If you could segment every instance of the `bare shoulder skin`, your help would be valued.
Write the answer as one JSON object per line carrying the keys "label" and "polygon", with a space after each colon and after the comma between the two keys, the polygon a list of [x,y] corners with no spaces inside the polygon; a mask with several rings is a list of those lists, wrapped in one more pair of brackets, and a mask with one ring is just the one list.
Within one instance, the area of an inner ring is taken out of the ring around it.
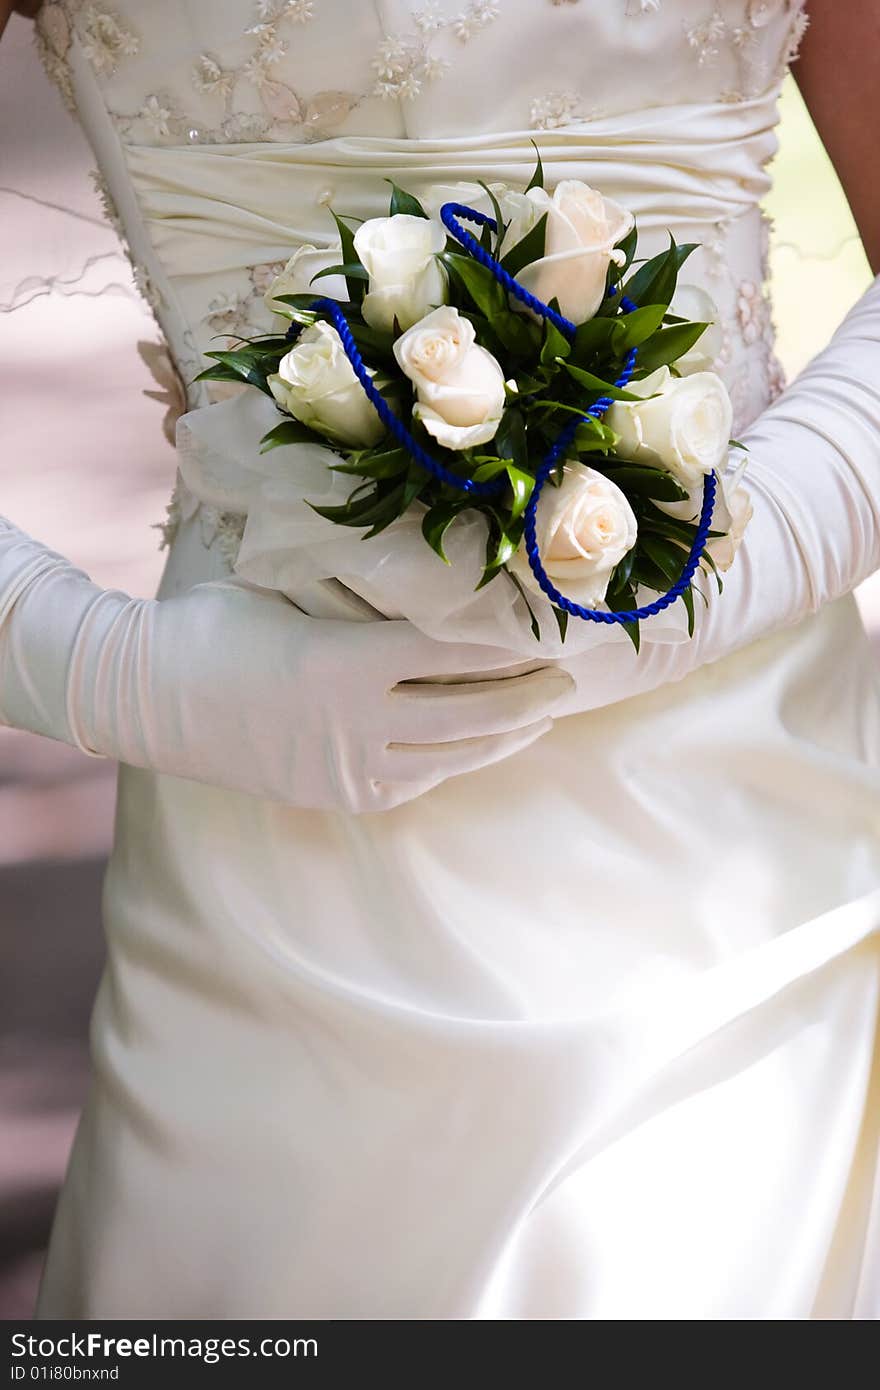
{"label": "bare shoulder skin", "polygon": [[0,34],[1,36],[8,20],[13,12],[17,12],[31,18],[35,16],[43,0],[0,0]]}
{"label": "bare shoulder skin", "polygon": [[[793,71],[801,92],[843,186],[875,275],[880,271],[880,181],[878,177],[877,130],[880,123],[880,0],[808,0],[807,11],[811,22]],[[809,195],[805,189],[804,215],[809,216]]]}

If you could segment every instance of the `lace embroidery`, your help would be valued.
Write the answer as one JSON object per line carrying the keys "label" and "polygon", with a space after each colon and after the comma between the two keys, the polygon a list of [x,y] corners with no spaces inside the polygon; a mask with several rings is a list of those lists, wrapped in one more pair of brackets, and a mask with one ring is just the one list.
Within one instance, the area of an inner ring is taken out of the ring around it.
{"label": "lace embroidery", "polygon": [[415,12],[412,17],[417,33],[394,32],[388,35],[379,42],[372,64],[375,80],[372,94],[385,100],[412,101],[418,97],[424,84],[442,77],[450,69],[450,61],[432,52],[431,45],[436,37],[446,31],[451,32],[460,43],[466,43],[500,15],[500,6],[497,0],[470,0],[468,6],[451,19],[444,16],[438,3],[428,3]]}
{"label": "lace embroidery", "polygon": [[[776,81],[781,81],[796,56],[809,21],[803,7],[803,0],[749,0],[745,8],[744,23],[734,24],[725,19],[717,4],[709,15],[695,21],[683,21],[683,28],[687,42],[695,55],[699,66],[708,66],[717,62],[725,45],[732,49],[739,69],[739,84],[720,91],[719,100],[725,103],[737,103],[758,95]],[[761,46],[758,32],[784,11],[792,12],[792,21],[775,64],[770,61]]]}
{"label": "lace embroidery", "polygon": [[720,52],[720,44],[727,32],[727,23],[716,6],[709,16],[697,21],[682,21],[686,40],[694,52],[700,66],[713,63],[718,59]]}
{"label": "lace embroidery", "polygon": [[[189,73],[193,89],[217,107],[207,123],[193,117],[181,90],[158,88],[146,93],[134,109],[110,112],[124,140],[155,144],[200,144],[323,139],[338,134],[353,111],[370,97],[399,102],[415,101],[427,86],[450,71],[449,41],[466,44],[502,14],[499,0],[459,0],[455,6],[439,0],[423,0],[412,9],[410,28],[380,37],[371,61],[373,81],[360,91],[329,89],[308,95],[281,79],[297,36],[318,14],[322,0],[252,0],[249,25],[243,31],[250,44],[240,60],[227,66],[222,57],[208,50],[195,56]],[[717,96],[721,102],[737,104],[767,89],[794,60],[808,23],[802,0],[742,0],[726,9],[718,0],[707,0],[682,22],[685,41],[699,67],[715,68],[725,54],[732,70]],[[99,0],[46,0],[38,17],[37,44],[45,68],[71,110],[75,107],[69,61],[72,27],[76,27],[85,54],[99,78],[111,78],[123,61],[139,52],[142,40],[117,7]],[[589,104],[586,90],[553,90],[532,97],[527,119],[532,129],[551,130],[604,114]],[[661,0],[623,0],[626,17],[650,16],[661,11]],[[775,54],[760,35],[772,23],[784,24],[785,34]],[[579,0],[550,0],[559,9]]]}
{"label": "lace embroidery", "polygon": [[182,523],[197,516],[201,541],[207,550],[216,546],[229,568],[233,567],[240,548],[247,518],[241,514],[221,510],[192,498],[178,477],[166,509],[165,519],[153,525],[160,533],[159,550],[171,548]]}
{"label": "lace embroidery", "polygon": [[575,121],[598,119],[605,114],[599,107],[585,108],[578,93],[570,91],[566,92],[553,92],[533,99],[530,106],[530,127],[539,130],[551,130],[560,128]]}
{"label": "lace embroidery", "polygon": [[34,33],[39,58],[49,78],[58,89],[66,106],[71,113],[76,115],[76,108],[68,57],[71,41],[70,21],[61,3],[44,3],[37,15]]}
{"label": "lace embroidery", "polygon": [[89,176],[100,203],[104,218],[113,229],[121,241],[125,241],[124,229],[113,199],[103,175],[98,169],[90,170]]}
{"label": "lace embroidery", "polygon": [[81,28],[83,54],[90,62],[96,73],[105,76],[112,76],[116,71],[121,58],[138,54],[140,43],[139,39],[132,29],[117,16],[107,5],[89,4],[84,11]]}
{"label": "lace embroidery", "polygon": [[250,268],[248,274],[250,285],[245,292],[223,292],[210,301],[203,319],[215,335],[227,335],[226,347],[232,347],[237,339],[266,332],[271,326],[272,316],[266,308],[262,298],[283,268],[284,262],[280,262],[258,264]]}

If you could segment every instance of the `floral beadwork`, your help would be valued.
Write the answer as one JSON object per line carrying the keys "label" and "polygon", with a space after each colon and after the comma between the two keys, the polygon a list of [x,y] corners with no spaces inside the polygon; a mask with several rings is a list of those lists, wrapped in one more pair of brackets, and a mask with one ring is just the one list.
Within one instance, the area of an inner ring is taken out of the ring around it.
{"label": "floral beadwork", "polygon": [[83,12],[80,28],[83,53],[97,73],[104,76],[109,76],[115,73],[122,58],[136,55],[140,47],[139,37],[108,5],[89,4]]}
{"label": "floral beadwork", "polygon": [[562,128],[572,123],[602,119],[607,113],[601,108],[596,106],[586,107],[578,93],[569,91],[563,92],[552,92],[532,100],[529,112],[529,121],[531,129],[548,131]]}
{"label": "floral beadwork", "polygon": [[423,85],[445,75],[451,65],[451,61],[432,52],[431,43],[441,34],[448,31],[462,44],[466,43],[493,21],[499,17],[500,7],[496,0],[470,0],[469,5],[452,18],[445,18],[438,3],[429,3],[414,12],[412,17],[416,33],[394,32],[380,40],[372,62],[375,79],[372,94],[385,100],[412,101],[420,95]]}
{"label": "floral beadwork", "polygon": [[[717,64],[725,47],[731,50],[737,64],[739,79],[736,86],[727,86],[719,92],[719,100],[727,104],[744,101],[765,91],[775,81],[780,81],[796,57],[809,21],[803,7],[803,0],[749,0],[745,8],[744,23],[734,23],[725,18],[717,4],[710,13],[697,20],[684,20],[683,27],[686,40],[701,67]],[[791,13],[791,23],[774,64],[759,40],[759,32],[784,11]]]}

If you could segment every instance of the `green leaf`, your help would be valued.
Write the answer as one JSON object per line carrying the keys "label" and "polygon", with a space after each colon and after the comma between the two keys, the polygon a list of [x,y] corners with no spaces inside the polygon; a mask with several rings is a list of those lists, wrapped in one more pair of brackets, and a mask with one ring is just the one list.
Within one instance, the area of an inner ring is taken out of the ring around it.
{"label": "green leaf", "polygon": [[443,540],[446,532],[462,508],[461,502],[440,502],[429,508],[422,520],[422,533],[428,543],[436,553],[446,564],[450,563],[443,549]]}
{"label": "green leaf", "polygon": [[544,322],[544,337],[540,355],[540,363],[545,366],[556,364],[558,358],[566,359],[572,350],[570,340],[547,318]]}
{"label": "green leaf", "polygon": [[[542,391],[546,385],[545,381],[527,372],[517,373],[514,378],[517,389],[514,395],[526,396]],[[508,400],[512,397],[508,387]]]}
{"label": "green leaf", "polygon": [[346,503],[340,505],[328,506],[307,503],[317,514],[336,524],[354,527],[369,527],[387,508],[389,494],[381,492],[375,487],[361,496],[359,490],[352,494]]}
{"label": "green leaf", "polygon": [[636,653],[640,651],[640,625],[638,621],[633,622],[626,622],[621,625],[633,643]]}
{"label": "green leaf", "polygon": [[578,326],[572,346],[571,356],[574,361],[585,364],[594,361],[595,357],[603,351],[610,348],[612,337],[618,321],[614,319],[604,318],[593,318]]}
{"label": "green leaf", "polygon": [[513,502],[510,514],[511,521],[517,521],[522,515],[527,505],[533,491],[535,480],[534,476],[508,463],[506,470],[513,494]]}
{"label": "green leaf", "polygon": [[640,401],[644,398],[616,387],[611,383],[566,360],[560,365],[578,382],[597,395],[608,396],[614,400],[625,401]]}
{"label": "green leaf", "polygon": [[660,594],[664,593],[669,586],[664,573],[645,554],[637,555],[633,568],[633,576],[636,582]]}
{"label": "green leaf", "polygon": [[[331,210],[331,214],[334,219],[340,237],[343,265],[357,265],[361,264],[354,245],[354,234],[342,217]],[[360,277],[346,276],[347,289],[351,300],[356,304],[360,304],[364,295],[364,282]]]}
{"label": "green leaf", "polygon": [[497,197],[486,182],[482,180],[478,180],[479,185],[483,188],[490,200],[496,223],[496,245],[500,245],[506,226],[504,222],[499,201]]}
{"label": "green leaf", "polygon": [[692,520],[683,520],[672,517],[666,512],[658,508],[648,500],[644,505],[642,524],[667,536],[671,539],[676,539],[689,546],[692,544],[700,509],[699,505],[695,506]]}
{"label": "green leaf", "polygon": [[656,333],[662,324],[665,312],[665,306],[661,304],[650,304],[622,316],[613,325],[612,341],[615,352],[621,355],[630,348],[639,346]]}
{"label": "green leaf", "polygon": [[526,192],[535,187],[544,189],[544,171],[539,149],[534,140],[531,141],[535,151],[536,159],[536,166],[531,178],[524,191]]}
{"label": "green leaf", "polygon": [[354,320],[349,320],[349,326],[356,344],[361,351],[370,355],[372,365],[378,365],[375,359],[380,358],[385,364],[397,366],[393,353],[394,335],[389,331],[379,330]]}
{"label": "green leaf", "polygon": [[472,476],[475,481],[480,482],[488,481],[506,471],[512,460],[498,457],[488,457],[479,463]]}
{"label": "green leaf", "polygon": [[670,586],[679,581],[687,559],[687,552],[677,544],[671,541],[642,534],[640,541],[642,550],[661,572]]}
{"label": "green leaf", "polygon": [[693,590],[690,585],[681,593],[681,599],[687,611],[688,623],[688,636],[693,639],[695,627],[695,619],[693,595]]}
{"label": "green leaf", "polygon": [[[218,363],[207,368],[198,374],[192,379],[193,383],[204,381],[211,381],[240,384],[242,380],[241,374],[232,368]],[[260,389],[268,390],[268,386],[261,386]]]}
{"label": "green leaf", "polygon": [[[491,321],[491,329],[506,349],[514,356],[533,358],[539,339],[540,329],[534,321],[524,315],[506,309],[494,315]],[[486,335],[478,330],[478,341]]]}
{"label": "green leaf", "polygon": [[482,576],[477,586],[477,591],[490,582],[504,565],[512,558],[521,540],[523,527],[521,522],[503,523],[497,513],[493,513],[487,538],[486,563]]}
{"label": "green leaf", "polygon": [[205,354],[234,373],[237,378],[257,387],[262,390],[267,390],[266,373],[255,366],[252,355],[245,351],[210,351]]}
{"label": "green leaf", "polygon": [[330,466],[333,471],[346,475],[355,475],[377,480],[395,477],[408,469],[411,461],[408,452],[400,447],[388,450],[375,451],[367,450],[357,451],[348,457],[348,462]]}
{"label": "green leaf", "polygon": [[490,320],[496,315],[505,312],[508,308],[506,294],[489,270],[468,256],[444,252],[437,257],[461,284],[478,310]]}
{"label": "green leaf", "polygon": [[729,439],[729,445],[731,449],[736,448],[749,453],[749,447],[739,440],[733,439]]}
{"label": "green leaf", "polygon": [[636,555],[636,548],[632,547],[623,557],[612,573],[608,592],[615,592],[623,589],[630,584],[632,570]]}
{"label": "green leaf", "polygon": [[319,296],[313,293],[298,293],[296,294],[282,294],[273,296],[273,299],[290,307],[301,309],[307,309],[314,304],[316,300]]}
{"label": "green leaf", "polygon": [[528,450],[525,423],[522,411],[515,406],[508,406],[505,410],[495,437],[495,446],[499,455],[511,460],[514,468],[524,472],[528,472]]}
{"label": "green leaf", "polygon": [[560,636],[560,640],[564,643],[566,637],[569,619],[568,611],[558,608],[554,603],[551,608],[559,630]]}
{"label": "green leaf", "polygon": [[528,598],[524,587],[518,576],[512,571],[508,570],[507,573],[517,589],[526,607],[530,620],[530,629],[535,640],[540,640],[540,627]]}
{"label": "green leaf", "polygon": [[526,266],[544,257],[547,220],[548,214],[544,213],[529,231],[506,252],[501,260],[501,265],[510,275],[515,276]]}
{"label": "green leaf", "polygon": [[624,287],[624,293],[638,305],[669,304],[675,291],[678,273],[688,256],[697,248],[697,244],[685,244],[678,246],[670,235],[670,246],[668,250],[646,262],[630,279]]}
{"label": "green leaf", "polygon": [[618,437],[608,425],[601,421],[589,418],[576,428],[571,447],[577,452],[590,452],[598,450],[607,451],[613,449],[617,442]]}
{"label": "green leaf", "polygon": [[[612,576],[612,584],[606,594],[606,601],[610,610],[614,612],[622,612],[632,610],[638,606],[636,593],[628,574],[626,580],[615,584],[615,579],[620,567],[619,565]],[[636,621],[621,624],[633,644],[637,653],[640,648],[640,623]],[[635,551],[630,551],[629,555],[634,556]]]}
{"label": "green leaf", "polygon": [[382,532],[389,525],[406,511],[422,490],[425,484],[425,476],[422,472],[419,477],[408,477],[399,489],[395,489],[389,497],[393,498],[393,503],[381,516],[377,518],[371,528],[362,539],[367,540],[371,539]]}
{"label": "green leaf", "polygon": [[325,277],[336,275],[344,276],[347,281],[352,278],[368,281],[369,277],[368,273],[359,261],[350,263],[331,266],[318,271],[312,278],[310,283]]}
{"label": "green leaf", "polygon": [[386,182],[391,185],[390,216],[401,214],[425,218],[429,217],[421,203],[414,196],[397,186],[392,179],[386,178]]}
{"label": "green leaf", "polygon": [[640,351],[637,364],[640,372],[648,374],[662,366],[672,364],[685,354],[699,339],[708,327],[707,323],[695,323],[689,322],[668,327],[656,332],[649,342]]}
{"label": "green leaf", "polygon": [[715,561],[707,549],[704,549],[700,559],[700,565],[706,564],[714,575],[717,584],[719,595],[723,592],[723,581],[719,572]]}
{"label": "green leaf", "polygon": [[610,478],[625,491],[631,491],[648,497],[670,502],[687,500],[688,494],[671,474],[659,468],[625,463],[619,466],[612,466],[609,460],[607,467]]}
{"label": "green leaf", "polygon": [[327,448],[328,441],[319,434],[295,419],[286,419],[271,429],[260,440],[260,453],[264,454],[278,447],[302,443],[319,443]]}
{"label": "green leaf", "polygon": [[306,294],[286,294],[274,296],[275,305],[283,304],[286,309],[277,311],[293,321],[303,326],[309,326],[315,322],[320,315],[312,307],[321,296],[319,291]]}

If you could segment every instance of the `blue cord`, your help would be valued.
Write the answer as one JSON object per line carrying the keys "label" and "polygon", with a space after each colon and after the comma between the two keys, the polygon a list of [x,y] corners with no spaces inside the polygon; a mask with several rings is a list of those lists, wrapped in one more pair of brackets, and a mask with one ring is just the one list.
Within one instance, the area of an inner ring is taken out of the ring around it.
{"label": "blue cord", "polygon": [[[541,562],[536,532],[537,507],[543,487],[571,443],[580,424],[591,418],[599,420],[613,404],[613,397],[603,396],[562,430],[541,463],[524,515],[524,538],[530,567],[542,591],[557,608],[581,619],[609,624],[633,623],[654,616],[678,600],[689,587],[705,550],[714,510],[717,486],[714,473],[705,477],[700,521],[681,574],[671,588],[652,603],[627,611],[613,612],[582,607],[563,595],[553,584]],[[374,385],[344,313],[335,299],[323,298],[315,301],[313,308],[327,314],[336,329],[354,373],[386,428],[422,467],[441,482],[473,497],[497,497],[507,484],[503,477],[480,483],[455,474],[425,451]],[[478,225],[498,229],[494,218],[459,203],[446,203],[439,212],[444,225],[473,258],[489,270],[504,289],[540,317],[551,321],[567,338],[573,338],[578,326],[528,292],[457,220],[460,216]],[[632,378],[637,360],[636,347],[628,351],[622,372],[614,384],[616,390],[624,390]],[[621,309],[626,313],[634,312],[638,306],[625,295],[621,297]],[[609,294],[616,295],[618,287],[612,286]]]}

